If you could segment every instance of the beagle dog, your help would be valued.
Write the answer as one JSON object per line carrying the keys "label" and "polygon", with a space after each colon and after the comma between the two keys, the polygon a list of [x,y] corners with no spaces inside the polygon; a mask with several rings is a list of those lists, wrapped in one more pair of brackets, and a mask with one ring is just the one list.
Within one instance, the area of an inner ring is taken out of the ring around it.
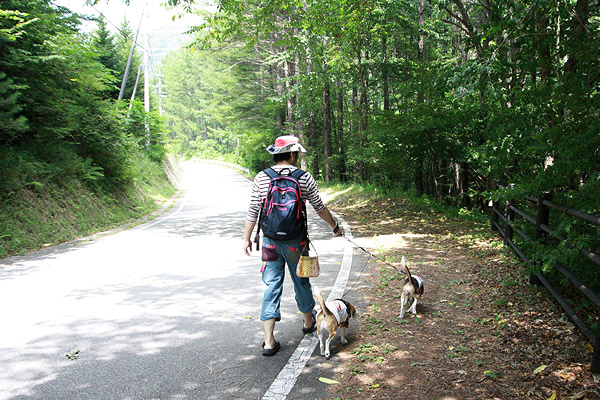
{"label": "beagle dog", "polygon": [[404,256],[403,255],[401,260],[402,266],[405,271],[407,276],[404,281],[402,289],[401,300],[401,309],[400,313],[399,318],[403,318],[405,313],[404,310],[405,305],[408,303],[410,297],[414,300],[408,311],[416,315],[417,313],[416,309],[418,301],[421,297],[424,291],[424,287],[422,279],[416,275],[412,276],[406,264]]}
{"label": "beagle dog", "polygon": [[[337,299],[331,302],[325,304],[319,288],[315,286],[314,291],[315,297],[321,308],[321,310],[317,316],[316,320],[317,332],[319,338],[321,355],[325,356],[328,360],[330,357],[330,342],[335,336],[338,328],[341,327],[341,342],[346,345],[348,342],[345,336],[345,332],[350,318],[355,318],[356,314],[356,309],[352,304],[345,300],[341,299]],[[322,334],[326,329],[328,336],[325,341]]]}

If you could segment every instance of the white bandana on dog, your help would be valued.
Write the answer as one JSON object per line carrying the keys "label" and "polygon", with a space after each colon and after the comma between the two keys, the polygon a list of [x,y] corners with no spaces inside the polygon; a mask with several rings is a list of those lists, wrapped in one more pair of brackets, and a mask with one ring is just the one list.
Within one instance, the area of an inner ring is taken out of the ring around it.
{"label": "white bandana on dog", "polygon": [[348,318],[348,312],[346,304],[340,300],[334,300],[336,301],[326,303],[326,306],[331,313],[333,314],[337,321],[339,326],[342,324],[347,322]]}

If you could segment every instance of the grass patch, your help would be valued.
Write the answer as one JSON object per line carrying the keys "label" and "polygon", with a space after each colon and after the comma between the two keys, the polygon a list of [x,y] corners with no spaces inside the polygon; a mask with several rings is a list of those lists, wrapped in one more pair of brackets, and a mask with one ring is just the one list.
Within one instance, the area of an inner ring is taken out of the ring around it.
{"label": "grass patch", "polygon": [[368,204],[372,204],[370,200],[385,200],[387,206],[398,209],[396,212],[401,212],[401,207],[396,207],[401,204],[423,212],[434,212],[443,214],[447,218],[451,218],[466,221],[489,224],[489,213],[477,209],[471,210],[461,207],[443,204],[426,196],[417,194],[413,191],[405,191],[394,188],[383,188],[373,184],[343,183],[332,183],[320,181],[319,186],[324,198],[327,202],[349,204],[353,204],[357,207]]}
{"label": "grass patch", "polygon": [[107,230],[131,222],[156,210],[169,198],[174,194],[175,190],[166,178],[160,165],[142,157],[136,159],[135,170],[135,179],[125,190],[113,191],[107,189],[91,188],[75,178],[65,179],[60,182],[40,182],[36,185],[25,186],[4,199],[0,215],[0,258],[22,254]]}

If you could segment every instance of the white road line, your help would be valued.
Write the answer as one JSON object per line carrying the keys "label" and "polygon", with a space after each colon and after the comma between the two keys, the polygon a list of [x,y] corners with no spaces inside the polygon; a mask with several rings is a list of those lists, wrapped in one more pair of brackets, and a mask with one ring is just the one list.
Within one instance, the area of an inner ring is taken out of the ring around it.
{"label": "white road line", "polygon": [[152,222],[147,223],[143,225],[142,225],[140,229],[144,230],[164,222],[174,217],[179,214],[188,201],[186,192],[184,192],[182,196],[184,196],[183,197],[180,202],[179,206],[176,211],[172,213],[167,213],[165,216],[164,214],[158,217]]}
{"label": "white road line", "polygon": [[[314,335],[306,335],[302,340],[286,364],[282,369],[262,398],[264,400],[285,400],[315,349],[318,343],[318,338]],[[349,241],[344,241],[344,253],[341,266],[334,284],[326,301],[332,301],[343,296],[351,270],[353,253],[353,246]],[[177,210],[161,219],[149,224],[144,225],[144,229],[154,226],[179,214],[187,201],[187,197],[184,192],[184,196]],[[332,212],[335,218],[340,221],[345,232],[345,236],[352,240],[353,239],[349,225],[338,215]]]}
{"label": "white road line", "polygon": [[[264,400],[284,400],[292,389],[310,357],[314,351],[318,343],[318,339],[316,335],[306,335],[302,340],[286,364],[271,385],[262,398]],[[349,241],[345,241],[344,254],[341,267],[333,287],[326,301],[331,301],[337,298],[341,298],[343,294],[351,271],[353,251],[353,246]],[[349,225],[337,215],[333,214],[342,224],[347,238],[352,239],[352,236]]]}

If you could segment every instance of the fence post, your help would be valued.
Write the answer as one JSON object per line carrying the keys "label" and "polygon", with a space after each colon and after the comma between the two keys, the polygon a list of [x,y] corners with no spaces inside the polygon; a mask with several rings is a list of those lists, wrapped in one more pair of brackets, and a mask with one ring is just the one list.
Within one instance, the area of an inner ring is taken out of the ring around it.
{"label": "fence post", "polygon": [[[492,204],[491,225],[491,231],[493,232],[498,231],[498,229],[496,225],[497,224],[499,219],[498,215],[499,211],[498,203],[500,203],[496,200],[492,200]],[[495,190],[499,189],[499,184],[495,182],[494,189]]]}
{"label": "fence post", "polygon": [[[552,196],[550,192],[546,192],[541,195],[538,199],[538,205],[536,219],[536,226],[535,239],[540,243],[545,243],[547,237],[547,233],[542,229],[542,225],[549,225],[549,221],[550,209],[542,203],[546,200],[551,200]],[[536,275],[532,272],[530,272],[529,282],[533,285],[541,286],[543,284]]]}
{"label": "fence post", "polygon": [[591,372],[596,374],[600,372],[600,325],[597,329],[596,334],[596,338],[593,350],[593,355],[591,368]]}
{"label": "fence post", "polygon": [[[512,207],[515,203],[513,198],[512,200],[506,202],[506,219],[504,241],[505,246],[509,244],[508,241],[513,241],[513,228],[511,224],[515,218],[515,213]],[[515,186],[510,185],[511,190]]]}
{"label": "fence post", "polygon": [[547,234],[542,228],[541,225],[549,225],[549,219],[550,209],[542,203],[546,200],[552,200],[552,194],[547,192],[538,198],[538,207],[536,219],[536,230],[535,239],[538,241],[543,243],[545,241]]}

